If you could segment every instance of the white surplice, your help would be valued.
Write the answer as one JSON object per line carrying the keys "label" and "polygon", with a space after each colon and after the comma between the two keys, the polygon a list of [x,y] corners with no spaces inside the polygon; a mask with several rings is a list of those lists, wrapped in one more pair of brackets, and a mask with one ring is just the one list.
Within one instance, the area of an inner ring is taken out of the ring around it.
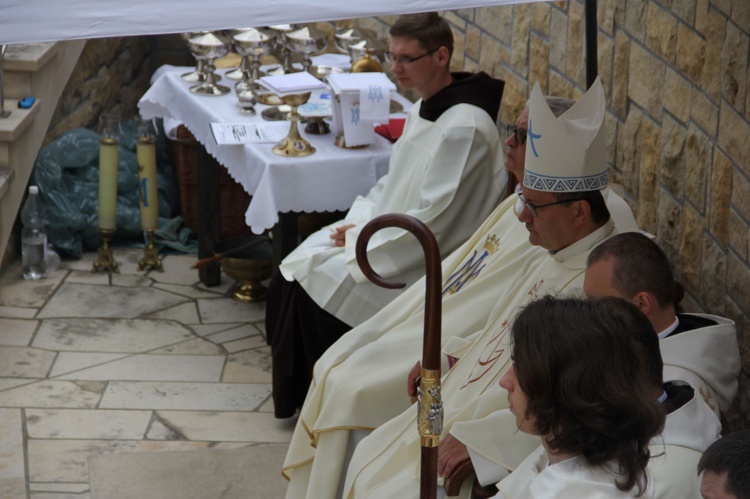
{"label": "white surplice", "polygon": [[[388,174],[382,177],[366,196],[357,198],[345,218],[313,234],[283,260],[279,270],[287,281],[296,280],[319,306],[350,326],[359,325],[400,294],[398,290],[387,290],[372,283],[361,273],[355,257],[356,240],[363,226],[374,217],[389,213],[403,213],[414,217],[425,223],[436,237],[443,257],[447,256],[467,239],[498,204],[507,187],[507,173],[503,167],[503,150],[495,123],[485,110],[470,104],[457,104],[449,108],[434,122],[421,118],[419,113],[422,103],[420,99],[409,111],[402,135],[394,145]],[[424,256],[422,248],[413,235],[399,229],[386,229],[375,234],[368,244],[368,258],[373,267],[381,276],[411,284],[424,275]],[[346,233],[345,247],[332,247],[330,236],[334,228],[348,224],[355,224]]]}

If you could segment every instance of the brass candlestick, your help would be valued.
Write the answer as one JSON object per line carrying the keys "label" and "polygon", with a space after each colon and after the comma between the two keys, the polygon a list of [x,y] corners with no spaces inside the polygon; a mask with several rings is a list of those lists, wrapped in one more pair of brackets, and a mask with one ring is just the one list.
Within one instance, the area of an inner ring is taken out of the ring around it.
{"label": "brass candlestick", "polygon": [[288,135],[273,147],[273,152],[279,156],[298,157],[308,156],[315,153],[315,148],[305,139],[300,134],[298,128],[298,123],[300,116],[297,111],[297,107],[307,102],[312,92],[290,94],[281,96],[284,103],[290,106],[291,110],[289,114],[290,128]]}
{"label": "brass candlestick", "polygon": [[104,270],[111,271],[117,273],[119,273],[118,263],[114,260],[112,248],[110,247],[109,242],[115,230],[103,229],[99,228],[100,233],[102,234],[103,242],[102,246],[98,250],[97,260],[93,264],[92,273]]}
{"label": "brass candlestick", "polygon": [[162,272],[164,272],[162,261],[159,257],[159,253],[154,243],[154,230],[146,230],[147,240],[148,240],[147,244],[144,248],[144,257],[139,261],[138,268],[139,271],[143,270],[147,267]]}

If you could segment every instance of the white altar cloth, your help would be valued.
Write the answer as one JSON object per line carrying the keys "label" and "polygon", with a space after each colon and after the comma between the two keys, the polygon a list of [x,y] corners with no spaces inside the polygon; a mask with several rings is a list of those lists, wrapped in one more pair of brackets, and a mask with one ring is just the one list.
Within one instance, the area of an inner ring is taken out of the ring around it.
{"label": "white altar cloth", "polygon": [[[217,145],[211,131],[210,122],[262,121],[261,112],[269,106],[257,104],[257,116],[245,116],[239,113],[237,94],[233,92],[219,97],[194,95],[189,90],[190,84],[181,79],[180,75],[195,68],[162,68],[159,76],[138,103],[141,115],[145,118],[163,117],[175,119],[183,123],[206,149],[252,197],[249,207],[237,207],[246,210],[246,222],[253,232],[259,234],[275,225],[278,220],[278,213],[291,211],[302,212],[347,210],[358,195],[365,195],[381,176],[387,173],[392,144],[378,135],[374,144],[362,149],[343,149],[334,145],[334,135],[308,135],[304,133],[304,125],[299,124],[300,132],[317,150],[313,155],[300,158],[288,158],[275,155],[272,151],[272,144]],[[401,96],[394,93],[392,97],[403,104],[406,112],[410,103]],[[218,83],[233,86],[235,81],[224,78]],[[404,112],[397,115],[405,118]]]}

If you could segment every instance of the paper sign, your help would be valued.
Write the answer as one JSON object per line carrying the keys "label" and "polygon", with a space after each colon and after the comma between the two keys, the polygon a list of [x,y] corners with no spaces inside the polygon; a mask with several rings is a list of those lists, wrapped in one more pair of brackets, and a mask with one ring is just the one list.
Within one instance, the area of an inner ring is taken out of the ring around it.
{"label": "paper sign", "polygon": [[211,122],[211,129],[217,144],[221,145],[226,144],[269,143],[274,143],[284,138],[288,134],[290,124],[283,120],[282,122],[265,122],[261,123],[245,122]]}

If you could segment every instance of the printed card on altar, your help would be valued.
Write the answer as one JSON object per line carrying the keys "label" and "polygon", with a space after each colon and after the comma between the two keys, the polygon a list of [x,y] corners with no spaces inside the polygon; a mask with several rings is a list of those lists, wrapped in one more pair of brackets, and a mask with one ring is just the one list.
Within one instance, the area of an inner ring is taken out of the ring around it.
{"label": "printed card on altar", "polygon": [[287,134],[289,130],[289,124],[285,121],[278,122],[265,122],[261,123],[245,122],[211,122],[211,129],[217,144],[221,145],[228,144],[267,143],[275,143],[284,138]]}

